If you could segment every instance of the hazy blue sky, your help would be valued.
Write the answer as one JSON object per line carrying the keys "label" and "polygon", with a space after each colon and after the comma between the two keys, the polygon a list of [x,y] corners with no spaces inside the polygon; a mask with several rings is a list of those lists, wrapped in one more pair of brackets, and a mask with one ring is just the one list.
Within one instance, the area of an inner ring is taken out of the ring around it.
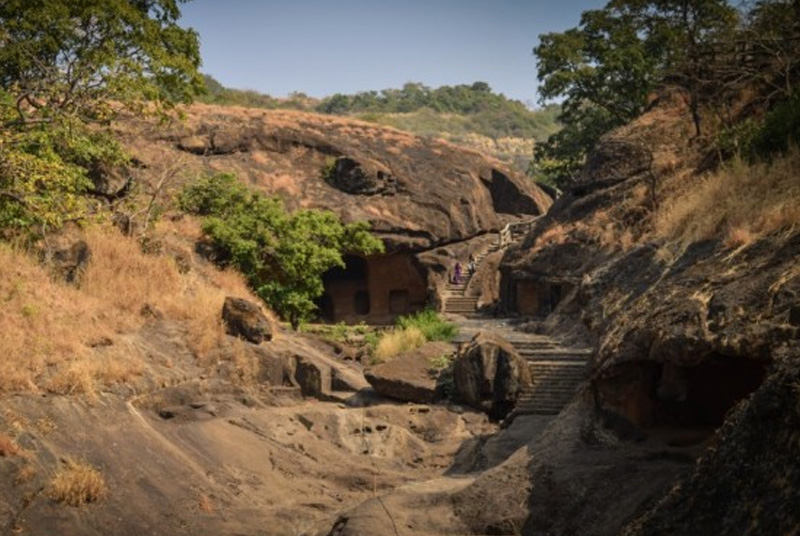
{"label": "hazy blue sky", "polygon": [[294,90],[317,96],[401,87],[407,81],[419,82],[432,87],[486,81],[496,91],[523,101],[536,101],[536,64],[532,52],[539,34],[577,26],[582,10],[602,7],[608,0],[233,0],[194,0],[183,5],[182,24],[195,28],[200,33],[203,69],[228,87],[256,90],[276,96],[285,96]]}

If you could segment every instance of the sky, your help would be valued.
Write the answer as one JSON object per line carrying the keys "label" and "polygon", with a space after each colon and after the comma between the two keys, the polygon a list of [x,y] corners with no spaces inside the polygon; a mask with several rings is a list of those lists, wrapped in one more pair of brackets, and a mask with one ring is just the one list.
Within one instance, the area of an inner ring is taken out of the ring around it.
{"label": "sky", "polygon": [[194,0],[182,5],[182,25],[194,28],[200,35],[203,70],[227,87],[254,90],[282,98],[296,91],[316,97],[401,87],[407,82],[418,82],[430,87],[487,81],[494,91],[532,105],[537,103],[536,60],[532,53],[540,34],[578,26],[581,11],[603,7],[608,0],[228,0]]}

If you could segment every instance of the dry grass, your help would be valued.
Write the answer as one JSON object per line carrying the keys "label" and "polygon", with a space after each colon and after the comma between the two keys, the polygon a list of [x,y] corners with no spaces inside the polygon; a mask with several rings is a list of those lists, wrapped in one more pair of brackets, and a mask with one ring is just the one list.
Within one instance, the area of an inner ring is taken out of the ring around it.
{"label": "dry grass", "polygon": [[406,329],[393,331],[384,335],[380,340],[373,354],[373,363],[379,363],[384,362],[398,355],[415,349],[421,346],[426,342],[426,338],[423,332],[419,328],[411,327]]}
{"label": "dry grass", "polygon": [[795,228],[800,221],[800,150],[795,147],[785,157],[777,158],[771,165],[761,164],[750,165],[740,160],[735,160],[717,172],[705,177],[691,190],[683,193],[664,205],[657,215],[655,222],[655,234],[684,245],[707,239],[721,239],[730,247],[736,247],[753,242],[764,236],[785,229]]}
{"label": "dry grass", "polygon": [[67,460],[50,483],[48,490],[48,496],[56,501],[67,505],[76,507],[102,499],[107,493],[107,488],[102,474],[95,468],[85,463],[73,460]]}
{"label": "dry grass", "polygon": [[[91,394],[113,384],[134,382],[148,370],[150,358],[135,345],[129,344],[123,335],[137,332],[150,318],[142,310],[156,311],[168,320],[178,322],[185,327],[190,348],[201,361],[220,347],[225,338],[220,313],[225,297],[231,295],[255,300],[241,276],[231,272],[222,272],[206,264],[194,262],[186,274],[170,254],[144,254],[138,243],[113,230],[94,227],[84,233],[93,255],[79,289],[54,280],[48,271],[25,253],[0,245],[0,347],[0,392],[45,390],[65,394]],[[171,235],[181,236],[185,243],[200,231],[195,222],[185,221],[169,224],[162,232],[166,242]],[[178,256],[192,256],[191,249],[185,252],[178,251]],[[175,254],[176,246],[168,248]]]}
{"label": "dry grass", "polygon": [[533,246],[533,250],[538,250],[548,246],[560,245],[565,243],[569,237],[570,227],[557,223],[543,232],[537,237]]}
{"label": "dry grass", "polygon": [[88,349],[84,343],[86,339],[108,336],[109,331],[97,313],[97,304],[72,287],[55,283],[48,272],[23,253],[14,250],[6,246],[0,246],[0,299],[3,303],[0,316],[0,391],[36,389],[38,379],[51,367],[67,361],[83,358],[88,355]]}

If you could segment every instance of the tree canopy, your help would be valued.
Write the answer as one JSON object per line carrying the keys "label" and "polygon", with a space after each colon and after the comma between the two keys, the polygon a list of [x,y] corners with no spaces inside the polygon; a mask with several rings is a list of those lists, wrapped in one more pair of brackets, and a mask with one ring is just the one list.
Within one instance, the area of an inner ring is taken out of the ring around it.
{"label": "tree canopy", "polygon": [[200,61],[197,33],[178,25],[180,0],[6,0],[0,4],[0,232],[7,234],[37,226],[56,226],[67,219],[80,217],[84,209],[82,195],[89,186],[88,169],[99,162],[118,163],[126,159],[117,143],[101,129],[89,125],[105,125],[117,114],[124,111],[143,112],[155,104],[154,110],[163,110],[181,102],[188,102],[202,87],[202,80],[197,71]]}
{"label": "tree canopy", "polygon": [[559,33],[543,34],[534,52],[538,60],[539,91],[543,103],[562,98],[560,119],[566,127],[539,148],[536,160],[539,172],[555,171],[561,175],[556,179],[566,184],[581,165],[586,154],[604,133],[633,119],[643,111],[647,96],[658,83],[670,79],[690,90],[698,135],[700,130],[697,108],[704,74],[703,67],[713,51],[714,45],[728,38],[737,23],[737,11],[722,0],[612,0],[603,9],[584,11],[579,26]]}
{"label": "tree canopy", "polygon": [[329,211],[309,209],[288,213],[279,198],[270,198],[248,189],[228,173],[203,178],[186,188],[181,197],[181,205],[184,210],[205,217],[203,231],[210,240],[218,263],[235,267],[245,274],[251,287],[273,309],[296,328],[316,310],[314,300],[322,295],[324,290],[322,276],[333,267],[346,267],[341,255],[348,253],[369,255],[383,251],[383,243],[370,234],[366,222],[343,224],[335,214]]}

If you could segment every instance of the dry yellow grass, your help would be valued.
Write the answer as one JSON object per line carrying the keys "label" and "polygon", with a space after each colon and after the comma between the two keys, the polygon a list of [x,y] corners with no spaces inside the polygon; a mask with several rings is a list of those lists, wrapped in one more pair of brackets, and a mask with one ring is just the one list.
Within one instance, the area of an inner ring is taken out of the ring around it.
{"label": "dry yellow grass", "polygon": [[23,253],[14,250],[6,246],[0,246],[0,299],[4,302],[0,312],[0,391],[36,389],[37,380],[50,368],[66,361],[85,357],[88,353],[84,340],[108,335],[108,331],[98,317],[96,304],[89,300],[78,290],[68,286],[55,283],[48,272]]}
{"label": "dry yellow grass", "polygon": [[663,206],[655,218],[655,234],[685,246],[691,243],[707,239],[722,239],[730,248],[748,244],[764,236],[785,229],[796,228],[800,221],[800,149],[794,147],[786,156],[777,158],[770,164],[763,163],[750,165],[740,160],[735,160],[716,172],[701,179],[695,188],[684,192]]}
{"label": "dry yellow grass", "polygon": [[[28,254],[0,245],[0,334],[0,392],[45,390],[65,394],[92,394],[106,386],[133,382],[147,371],[149,357],[134,345],[126,344],[123,335],[137,332],[150,319],[142,311],[157,311],[167,320],[179,322],[185,327],[190,348],[201,361],[221,345],[225,336],[220,314],[225,297],[231,295],[256,300],[239,274],[222,272],[207,264],[182,269],[170,254],[144,254],[138,242],[123,236],[114,230],[97,227],[86,230],[85,237],[93,253],[79,289],[57,281]],[[173,234],[182,236],[184,241],[199,232],[196,222],[183,221],[167,224],[162,231],[165,241]],[[179,256],[192,256],[191,250],[179,252]]]}
{"label": "dry yellow grass", "polygon": [[380,340],[373,354],[373,361],[376,363],[384,362],[398,355],[415,349],[423,345],[426,341],[426,337],[420,329],[413,327],[405,329],[393,331],[384,335]]}
{"label": "dry yellow grass", "polygon": [[83,462],[72,460],[67,460],[50,483],[47,496],[61,503],[76,507],[102,499],[107,494],[107,488],[102,474],[95,468]]}

